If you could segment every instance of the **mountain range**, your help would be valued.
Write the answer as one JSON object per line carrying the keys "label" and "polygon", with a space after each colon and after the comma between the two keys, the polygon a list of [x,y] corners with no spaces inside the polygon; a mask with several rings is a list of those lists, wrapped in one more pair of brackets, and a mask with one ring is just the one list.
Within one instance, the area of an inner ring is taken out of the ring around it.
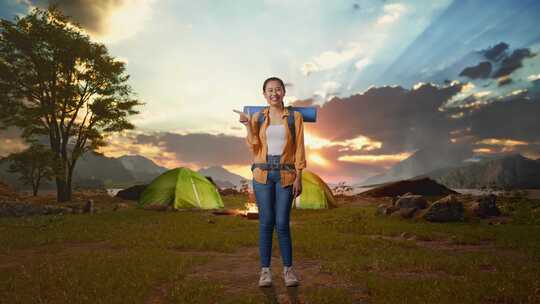
{"label": "mountain range", "polygon": [[[365,187],[369,187],[399,180],[416,179],[424,177],[428,177],[433,179],[449,188],[458,189],[472,189],[486,187],[496,187],[504,189],[540,189],[540,159],[531,159],[517,153],[492,157],[476,158],[454,158],[454,162],[448,162],[448,165],[428,170],[433,164],[426,167],[424,161],[433,155],[428,152],[422,151],[411,156],[411,157],[397,164],[385,173],[367,179],[360,184]],[[461,155],[466,157],[467,153]]]}
{"label": "mountain range", "polygon": [[[73,186],[84,188],[98,188],[102,187],[113,188],[121,188],[137,184],[146,184],[169,169],[158,165],[151,160],[141,155],[126,155],[119,157],[109,157],[94,153],[86,153],[77,162],[73,178]],[[227,188],[240,187],[242,180],[246,180],[242,176],[232,173],[220,166],[211,166],[213,167],[203,168],[197,171],[205,176],[210,176],[220,188]],[[18,189],[26,189],[29,187],[22,184],[18,179],[18,175],[6,172],[10,163],[4,162],[0,162],[0,180]],[[43,181],[39,189],[55,189],[54,181]]]}
{"label": "mountain range", "polygon": [[491,159],[488,159],[456,167],[438,169],[416,177],[427,176],[448,187],[456,189],[466,189],[486,187],[496,187],[504,189],[540,189],[540,160],[529,159],[519,154],[512,154]]}

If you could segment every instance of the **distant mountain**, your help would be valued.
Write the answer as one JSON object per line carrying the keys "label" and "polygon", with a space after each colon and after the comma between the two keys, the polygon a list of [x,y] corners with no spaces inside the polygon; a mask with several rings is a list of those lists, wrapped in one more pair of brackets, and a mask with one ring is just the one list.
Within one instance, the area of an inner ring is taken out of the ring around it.
{"label": "distant mountain", "polygon": [[370,177],[361,182],[360,184],[365,186],[374,184],[378,184],[406,179],[438,169],[461,165],[466,160],[472,158],[472,151],[468,147],[456,145],[449,145],[442,147],[435,147],[427,149],[419,150],[407,158],[393,166],[387,171],[385,173]]}
{"label": "distant mountain", "polygon": [[80,157],[76,164],[74,174],[74,179],[94,179],[103,181],[105,184],[124,183],[130,183],[135,181],[136,179],[130,170],[126,169],[122,163],[122,162],[115,158],[112,158],[90,152],[88,152]]}
{"label": "distant mountain", "polygon": [[452,168],[447,168],[435,170],[420,176],[427,176],[448,187],[456,189],[463,188],[480,188],[484,186],[496,186],[500,188],[519,189],[540,189],[540,160],[529,159],[519,154],[513,154],[493,159],[483,160],[478,162]]}
{"label": "distant mountain", "polygon": [[[73,187],[89,188],[128,185],[139,183],[147,183],[168,169],[157,165],[151,160],[142,156],[136,155],[123,156],[118,158],[104,156],[89,151],[79,158],[76,165],[73,177]],[[29,187],[21,184],[18,180],[18,174],[7,173],[8,163],[4,162],[0,164],[0,180],[1,180],[18,189],[25,189]],[[44,181],[40,189],[55,189],[54,181],[48,182]]]}
{"label": "distant mountain", "polygon": [[131,172],[133,176],[137,181],[146,182],[150,181],[169,169],[160,166],[156,164],[151,160],[145,157],[138,155],[125,155],[117,158],[126,169]]}
{"label": "distant mountain", "polygon": [[211,176],[216,183],[220,188],[231,188],[235,186],[239,187],[241,183],[241,180],[245,180],[245,178],[239,175],[232,173],[220,166],[210,166],[212,167],[203,168],[197,171],[201,174],[207,176]]}

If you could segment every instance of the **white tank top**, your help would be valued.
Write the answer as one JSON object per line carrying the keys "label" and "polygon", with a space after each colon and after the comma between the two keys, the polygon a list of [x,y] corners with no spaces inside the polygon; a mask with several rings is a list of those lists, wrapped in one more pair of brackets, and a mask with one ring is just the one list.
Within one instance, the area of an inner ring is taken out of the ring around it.
{"label": "white tank top", "polygon": [[279,125],[268,125],[266,132],[268,150],[267,154],[272,155],[278,155],[282,154],[286,141],[285,126],[281,124]]}

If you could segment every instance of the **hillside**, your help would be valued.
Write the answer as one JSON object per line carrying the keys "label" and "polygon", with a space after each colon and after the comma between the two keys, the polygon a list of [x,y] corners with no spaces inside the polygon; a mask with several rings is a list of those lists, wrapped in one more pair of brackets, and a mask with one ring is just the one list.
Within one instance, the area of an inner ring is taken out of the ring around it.
{"label": "hillside", "polygon": [[494,159],[486,160],[462,166],[435,170],[420,176],[427,176],[451,188],[480,188],[486,186],[513,189],[540,189],[540,161],[527,158],[519,154],[512,154]]}

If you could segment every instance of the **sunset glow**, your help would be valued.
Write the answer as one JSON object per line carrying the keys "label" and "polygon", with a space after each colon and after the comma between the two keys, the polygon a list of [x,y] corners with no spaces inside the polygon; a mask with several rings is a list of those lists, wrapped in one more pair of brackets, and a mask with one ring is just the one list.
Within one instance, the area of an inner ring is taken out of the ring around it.
{"label": "sunset glow", "polygon": [[500,146],[511,146],[528,145],[528,143],[526,142],[508,139],[498,139],[493,138],[489,139],[485,139],[478,142],[475,144],[482,144]]}
{"label": "sunset glow", "polygon": [[311,161],[320,166],[325,167],[329,166],[330,164],[331,163],[320,155],[316,153],[310,153],[308,156],[308,161]]}
{"label": "sunset glow", "polygon": [[380,149],[382,146],[382,142],[375,141],[365,136],[361,135],[355,138],[342,141],[331,141],[323,138],[317,137],[311,134],[306,132],[305,137],[305,145],[310,148],[314,149],[318,149],[327,147],[338,146],[342,146],[341,151],[349,150],[356,151],[362,151],[360,150],[368,151],[376,149]]}
{"label": "sunset glow", "polygon": [[231,172],[235,174],[239,175],[248,180],[251,179],[252,179],[252,173],[250,167],[250,165],[223,165],[222,167]]}
{"label": "sunset glow", "polygon": [[348,155],[342,156],[338,158],[339,161],[359,163],[360,164],[373,164],[393,162],[398,162],[403,160],[413,154],[411,153],[398,153],[400,154],[377,155]]}

